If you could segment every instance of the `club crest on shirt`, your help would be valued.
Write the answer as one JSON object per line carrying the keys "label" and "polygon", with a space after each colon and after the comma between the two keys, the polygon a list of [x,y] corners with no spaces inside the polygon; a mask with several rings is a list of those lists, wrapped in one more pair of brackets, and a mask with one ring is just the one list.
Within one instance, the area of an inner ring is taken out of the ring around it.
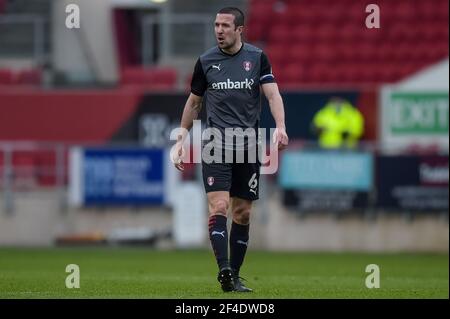
{"label": "club crest on shirt", "polygon": [[244,69],[248,72],[248,70],[249,72],[252,66],[252,63],[249,61],[244,61],[243,64]]}
{"label": "club crest on shirt", "polygon": [[212,186],[214,183],[214,177],[211,177],[211,176],[207,178],[207,182],[209,186]]}

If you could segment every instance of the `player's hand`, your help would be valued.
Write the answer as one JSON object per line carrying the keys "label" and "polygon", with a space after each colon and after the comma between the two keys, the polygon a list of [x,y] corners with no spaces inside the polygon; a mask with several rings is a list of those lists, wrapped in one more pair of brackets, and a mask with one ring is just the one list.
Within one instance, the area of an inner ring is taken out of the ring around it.
{"label": "player's hand", "polygon": [[185,151],[182,142],[177,142],[172,150],[172,154],[171,157],[175,167],[180,171],[184,171],[183,157],[185,156]]}
{"label": "player's hand", "polygon": [[289,143],[289,139],[287,134],[285,128],[276,128],[273,134],[273,143],[278,145],[278,149],[281,150],[287,147],[288,143]]}

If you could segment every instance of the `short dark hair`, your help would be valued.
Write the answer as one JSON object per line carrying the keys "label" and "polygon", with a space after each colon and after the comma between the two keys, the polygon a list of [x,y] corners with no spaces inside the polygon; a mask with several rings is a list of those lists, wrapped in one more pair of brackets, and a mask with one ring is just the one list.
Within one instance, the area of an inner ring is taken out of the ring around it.
{"label": "short dark hair", "polygon": [[227,7],[223,8],[217,13],[222,14],[232,14],[234,17],[234,21],[235,27],[244,26],[244,21],[245,19],[244,14],[239,8],[233,7]]}

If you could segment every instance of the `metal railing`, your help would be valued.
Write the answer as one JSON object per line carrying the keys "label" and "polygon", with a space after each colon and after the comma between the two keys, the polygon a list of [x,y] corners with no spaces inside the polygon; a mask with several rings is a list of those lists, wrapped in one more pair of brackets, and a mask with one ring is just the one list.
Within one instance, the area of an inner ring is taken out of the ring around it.
{"label": "metal railing", "polygon": [[[68,148],[65,144],[61,143],[16,142],[0,142],[0,177],[2,181],[0,185],[0,194],[3,198],[3,211],[8,214],[14,213],[15,207],[15,195],[24,192],[33,191],[41,187],[40,183],[45,185],[58,195],[59,206],[61,211],[65,210],[67,203],[66,197],[67,171],[65,160]],[[48,159],[40,162],[34,160],[43,154],[52,156],[49,164]],[[24,158],[26,161],[19,161]]]}

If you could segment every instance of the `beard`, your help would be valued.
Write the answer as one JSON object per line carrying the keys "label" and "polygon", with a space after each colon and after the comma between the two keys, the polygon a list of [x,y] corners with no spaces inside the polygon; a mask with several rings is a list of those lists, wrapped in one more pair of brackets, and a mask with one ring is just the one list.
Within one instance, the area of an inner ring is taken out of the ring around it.
{"label": "beard", "polygon": [[236,39],[233,40],[229,42],[224,42],[222,43],[218,42],[218,44],[221,49],[228,50],[232,48],[233,48],[233,47],[236,43]]}

